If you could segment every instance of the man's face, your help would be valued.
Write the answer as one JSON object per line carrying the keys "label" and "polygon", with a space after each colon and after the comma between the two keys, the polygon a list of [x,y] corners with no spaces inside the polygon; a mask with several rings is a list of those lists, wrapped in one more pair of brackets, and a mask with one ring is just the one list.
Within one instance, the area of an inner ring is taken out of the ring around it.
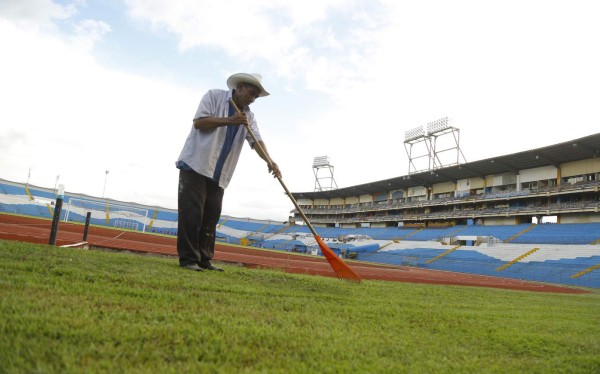
{"label": "man's face", "polygon": [[236,89],[237,99],[236,101],[243,107],[252,104],[259,96],[260,92],[261,92],[259,88],[251,84],[247,83],[240,83]]}

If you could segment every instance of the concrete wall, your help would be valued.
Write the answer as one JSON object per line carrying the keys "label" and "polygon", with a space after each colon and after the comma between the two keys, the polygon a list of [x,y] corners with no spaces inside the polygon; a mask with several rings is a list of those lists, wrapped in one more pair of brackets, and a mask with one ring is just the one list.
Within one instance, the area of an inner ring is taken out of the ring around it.
{"label": "concrete wall", "polygon": [[561,224],[572,223],[595,223],[600,222],[600,215],[578,214],[570,214],[568,215],[560,216],[560,222]]}

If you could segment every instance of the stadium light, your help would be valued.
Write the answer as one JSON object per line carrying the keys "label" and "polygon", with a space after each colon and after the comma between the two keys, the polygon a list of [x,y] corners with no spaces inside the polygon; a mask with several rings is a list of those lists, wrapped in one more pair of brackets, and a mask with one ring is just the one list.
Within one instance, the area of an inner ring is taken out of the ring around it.
{"label": "stadium light", "polygon": [[328,156],[316,156],[318,157],[314,157],[313,163],[313,167],[316,167],[329,166],[329,160]]}
{"label": "stadium light", "polygon": [[412,140],[417,139],[424,136],[425,135],[423,127],[422,126],[420,127],[414,128],[405,132],[405,141],[409,141]]}
{"label": "stadium light", "polygon": [[432,134],[440,132],[449,128],[450,126],[449,127],[448,117],[445,117],[438,120],[428,123],[427,128],[427,134]]}

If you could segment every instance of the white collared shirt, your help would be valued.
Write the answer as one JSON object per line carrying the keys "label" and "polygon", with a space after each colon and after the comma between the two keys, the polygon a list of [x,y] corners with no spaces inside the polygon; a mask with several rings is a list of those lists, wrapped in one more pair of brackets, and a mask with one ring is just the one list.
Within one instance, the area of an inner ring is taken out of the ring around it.
{"label": "white collared shirt", "polygon": [[[225,141],[227,127],[223,126],[210,129],[196,129],[193,125],[177,161],[182,161],[196,172],[209,178],[213,178],[217,162]],[[204,95],[198,107],[194,119],[206,117],[229,117],[229,101],[232,96],[232,90],[211,89]],[[252,138],[244,126],[240,126],[234,140],[229,154],[223,166],[219,179],[219,186],[224,189],[228,186],[240,156],[245,138],[252,148],[254,146]],[[247,105],[243,110],[247,116],[250,127],[258,140],[262,141],[254,115]]]}

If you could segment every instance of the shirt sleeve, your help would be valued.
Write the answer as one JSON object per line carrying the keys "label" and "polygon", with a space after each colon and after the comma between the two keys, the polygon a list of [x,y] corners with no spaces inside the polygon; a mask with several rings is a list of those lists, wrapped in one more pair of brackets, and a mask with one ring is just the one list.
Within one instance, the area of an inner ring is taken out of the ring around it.
{"label": "shirt sleeve", "polygon": [[217,117],[217,96],[213,90],[210,90],[204,94],[200,102],[195,115],[194,118],[195,119],[206,117]]}

